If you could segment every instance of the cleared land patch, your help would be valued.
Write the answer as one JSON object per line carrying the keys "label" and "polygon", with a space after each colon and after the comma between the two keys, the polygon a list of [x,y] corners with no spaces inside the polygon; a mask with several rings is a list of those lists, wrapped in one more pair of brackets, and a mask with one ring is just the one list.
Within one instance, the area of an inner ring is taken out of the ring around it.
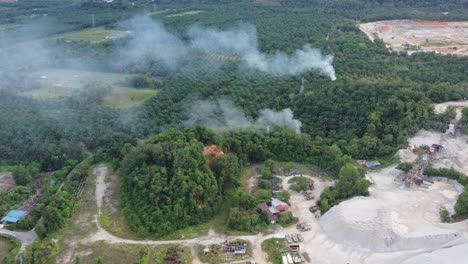
{"label": "cleared land patch", "polygon": [[11,172],[0,172],[0,190],[8,190],[14,188],[16,185],[15,180],[14,180]]}
{"label": "cleared land patch", "polygon": [[183,16],[194,15],[206,12],[207,11],[197,10],[192,10],[190,11],[189,11],[173,14],[166,16],[169,17],[179,17]]}
{"label": "cleared land patch", "polygon": [[132,32],[127,31],[108,29],[104,27],[98,27],[76,31],[62,34],[51,37],[51,39],[56,40],[61,39],[59,40],[72,41],[83,41],[88,42],[93,44],[95,43],[99,43],[116,39],[124,37],[130,34]]}
{"label": "cleared land patch", "polygon": [[430,21],[408,20],[389,20],[360,24],[358,25],[360,30],[364,32],[371,40],[377,39],[382,39],[388,47],[395,51],[405,51],[409,53],[419,52],[417,51],[432,52],[447,54],[453,54],[463,56],[468,56],[468,34],[466,33],[468,29],[468,22],[442,22]]}
{"label": "cleared land patch", "polygon": [[109,93],[105,96],[102,105],[110,107],[130,107],[140,104],[157,93],[157,90],[151,89],[140,89],[125,87],[122,86],[126,79],[134,76],[130,74],[123,74],[103,72],[97,72],[61,69],[49,69],[33,73],[33,78],[37,79],[40,85],[39,89],[37,89],[23,93],[23,95],[45,100],[50,99],[66,97],[73,95],[77,90],[85,88],[88,84],[96,82],[103,86],[111,87]]}

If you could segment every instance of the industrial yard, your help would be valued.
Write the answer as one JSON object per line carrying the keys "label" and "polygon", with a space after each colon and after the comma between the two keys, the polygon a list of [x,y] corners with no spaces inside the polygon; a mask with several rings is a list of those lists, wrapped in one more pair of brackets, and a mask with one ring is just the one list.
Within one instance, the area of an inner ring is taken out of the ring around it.
{"label": "industrial yard", "polygon": [[412,20],[389,20],[359,24],[359,29],[365,33],[371,40],[381,39],[386,43],[387,47],[395,51],[405,51],[409,53],[419,52],[417,51],[432,52],[464,56],[468,56],[468,34],[466,34],[468,27],[468,22],[440,22]]}

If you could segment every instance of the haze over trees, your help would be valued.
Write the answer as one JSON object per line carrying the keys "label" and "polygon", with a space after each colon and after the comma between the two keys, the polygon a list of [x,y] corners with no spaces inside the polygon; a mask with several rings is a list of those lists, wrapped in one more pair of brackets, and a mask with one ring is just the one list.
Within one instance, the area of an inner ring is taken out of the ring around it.
{"label": "haze over trees", "polygon": [[[268,160],[295,161],[316,165],[338,177],[337,187],[323,191],[320,203],[322,212],[343,200],[356,195],[367,195],[368,183],[351,163],[356,159],[386,158],[405,145],[407,138],[422,128],[442,130],[455,113],[451,110],[441,115],[434,114],[430,104],[468,97],[467,58],[433,53],[399,54],[389,51],[381,40],[372,42],[355,27],[358,22],[384,19],[468,20],[468,9],[465,1],[309,0],[282,0],[278,6],[258,5],[250,1],[133,1],[136,5],[129,5],[127,1],[115,1],[111,4],[83,1],[44,1],[24,0],[9,4],[0,3],[0,59],[0,84],[0,165],[16,166],[13,171],[17,184],[24,185],[8,192],[0,192],[0,215],[18,206],[33,193],[36,184],[48,184],[51,179],[61,182],[75,165],[92,153],[91,162],[109,161],[120,173],[124,183],[121,191],[123,212],[133,230],[144,236],[160,236],[181,228],[206,221],[217,212],[224,201],[230,200],[228,224],[232,229],[247,231],[259,230],[269,221],[256,211],[256,204],[269,198],[265,191],[256,197],[238,189],[241,167],[250,162],[265,162],[264,175],[271,178],[273,172]],[[177,67],[167,66],[160,56],[148,56],[144,59],[132,61],[120,60],[124,51],[132,50],[132,35],[96,42],[62,39],[65,33],[83,34],[82,30],[102,26],[103,30],[132,31],[131,24],[122,21],[142,13],[152,13],[147,20],[155,20],[165,30],[182,41],[189,39],[191,26],[196,24],[221,31],[247,29],[240,21],[255,27],[258,37],[258,47],[255,51],[268,57],[280,52],[290,56],[308,44],[321,50],[324,55],[332,54],[337,80],[332,81],[316,69],[294,75],[278,75],[259,70],[243,67],[242,56],[234,54],[187,52]],[[35,99],[27,93],[40,89],[47,82],[28,75],[49,67],[114,73],[137,74],[120,85],[155,89],[159,92],[139,106],[114,109],[101,105],[109,86],[91,82],[71,96]],[[290,109],[301,125],[301,133],[274,126],[232,130],[228,127],[220,130],[219,135],[203,127],[185,129],[191,110],[202,101],[215,101],[224,99],[232,101],[249,121],[257,120],[264,108],[279,111]],[[63,226],[73,207],[72,193],[87,174],[90,163],[72,175],[59,196],[42,200],[38,215],[44,217],[36,229],[42,238],[52,234]],[[203,145],[217,143],[226,154],[208,159],[202,153]],[[458,214],[467,214],[466,190],[455,206]],[[183,14],[189,10],[205,11],[195,14]],[[467,109],[461,124],[466,124]],[[50,187],[50,193],[54,193],[56,187]],[[268,190],[268,181],[262,184]],[[45,177],[45,172],[55,172]]]}

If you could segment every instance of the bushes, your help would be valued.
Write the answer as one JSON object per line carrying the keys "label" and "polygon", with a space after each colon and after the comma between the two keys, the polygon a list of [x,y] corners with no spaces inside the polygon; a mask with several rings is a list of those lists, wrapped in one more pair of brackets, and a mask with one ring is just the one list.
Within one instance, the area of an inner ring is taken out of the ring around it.
{"label": "bushes", "polygon": [[285,248],[286,247],[285,240],[284,238],[270,238],[262,242],[261,246],[263,251],[267,253],[268,255],[268,260],[273,263],[276,264],[280,264],[282,263],[282,259],[281,250]]}
{"label": "bushes", "polygon": [[288,183],[293,183],[290,187],[290,189],[295,191],[298,192],[307,190],[311,189],[309,187],[313,182],[314,181],[306,177],[294,177],[288,181],[290,182]]}
{"label": "bushes", "polygon": [[449,169],[443,168],[436,169],[431,167],[425,169],[425,174],[429,176],[437,176],[446,177],[457,181],[464,186],[464,190],[459,196],[455,205],[455,211],[458,216],[468,214],[468,177],[462,173],[459,172],[452,168]]}
{"label": "bushes", "polygon": [[440,168],[436,169],[431,167],[427,167],[425,171],[425,175],[430,176],[439,176],[444,177],[458,181],[459,183],[463,185],[467,185],[468,183],[468,177],[462,173],[459,172],[453,168],[448,169],[444,168]]}
{"label": "bushes", "polygon": [[397,169],[401,170],[405,172],[409,172],[409,171],[412,167],[412,163],[408,162],[403,162],[399,164],[398,163]]}
{"label": "bushes", "polygon": [[446,207],[442,207],[439,209],[439,213],[441,221],[445,223],[450,221],[450,215]]}
{"label": "bushes", "polygon": [[297,222],[298,220],[298,218],[293,216],[292,212],[290,211],[286,211],[288,212],[284,212],[280,213],[279,222],[282,226],[286,226]]}
{"label": "bushes", "polygon": [[21,246],[21,243],[15,237],[8,235],[0,234],[0,238],[8,240],[13,246],[9,251],[9,253],[2,259],[0,259],[1,262],[5,264],[13,264],[17,263],[15,257]]}
{"label": "bushes", "polygon": [[462,215],[468,214],[468,192],[467,188],[468,186],[465,186],[465,189],[460,196],[459,196],[455,205],[455,212],[459,215],[461,216]]}
{"label": "bushes", "polygon": [[321,214],[324,214],[328,209],[344,200],[348,199],[355,196],[365,196],[369,195],[368,189],[369,185],[369,181],[365,179],[359,172],[353,164],[347,164],[340,169],[339,178],[335,186],[326,188],[321,194],[320,199],[317,203],[320,207]]}

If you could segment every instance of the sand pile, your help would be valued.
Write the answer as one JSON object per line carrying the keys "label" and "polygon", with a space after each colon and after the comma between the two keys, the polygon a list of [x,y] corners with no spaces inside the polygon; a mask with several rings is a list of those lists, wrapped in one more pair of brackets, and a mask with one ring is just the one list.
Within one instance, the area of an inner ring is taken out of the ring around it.
{"label": "sand pile", "polygon": [[408,231],[409,228],[399,222],[399,216],[397,212],[388,208],[382,206],[382,202],[375,198],[363,197],[358,197],[347,201],[343,202],[329,210],[320,220],[320,224],[325,232],[334,240],[339,243],[343,243],[357,250],[365,252],[388,252],[414,249],[431,248],[443,245],[459,237],[459,234],[450,231],[446,233],[432,234],[422,233],[418,235],[411,235]]}

